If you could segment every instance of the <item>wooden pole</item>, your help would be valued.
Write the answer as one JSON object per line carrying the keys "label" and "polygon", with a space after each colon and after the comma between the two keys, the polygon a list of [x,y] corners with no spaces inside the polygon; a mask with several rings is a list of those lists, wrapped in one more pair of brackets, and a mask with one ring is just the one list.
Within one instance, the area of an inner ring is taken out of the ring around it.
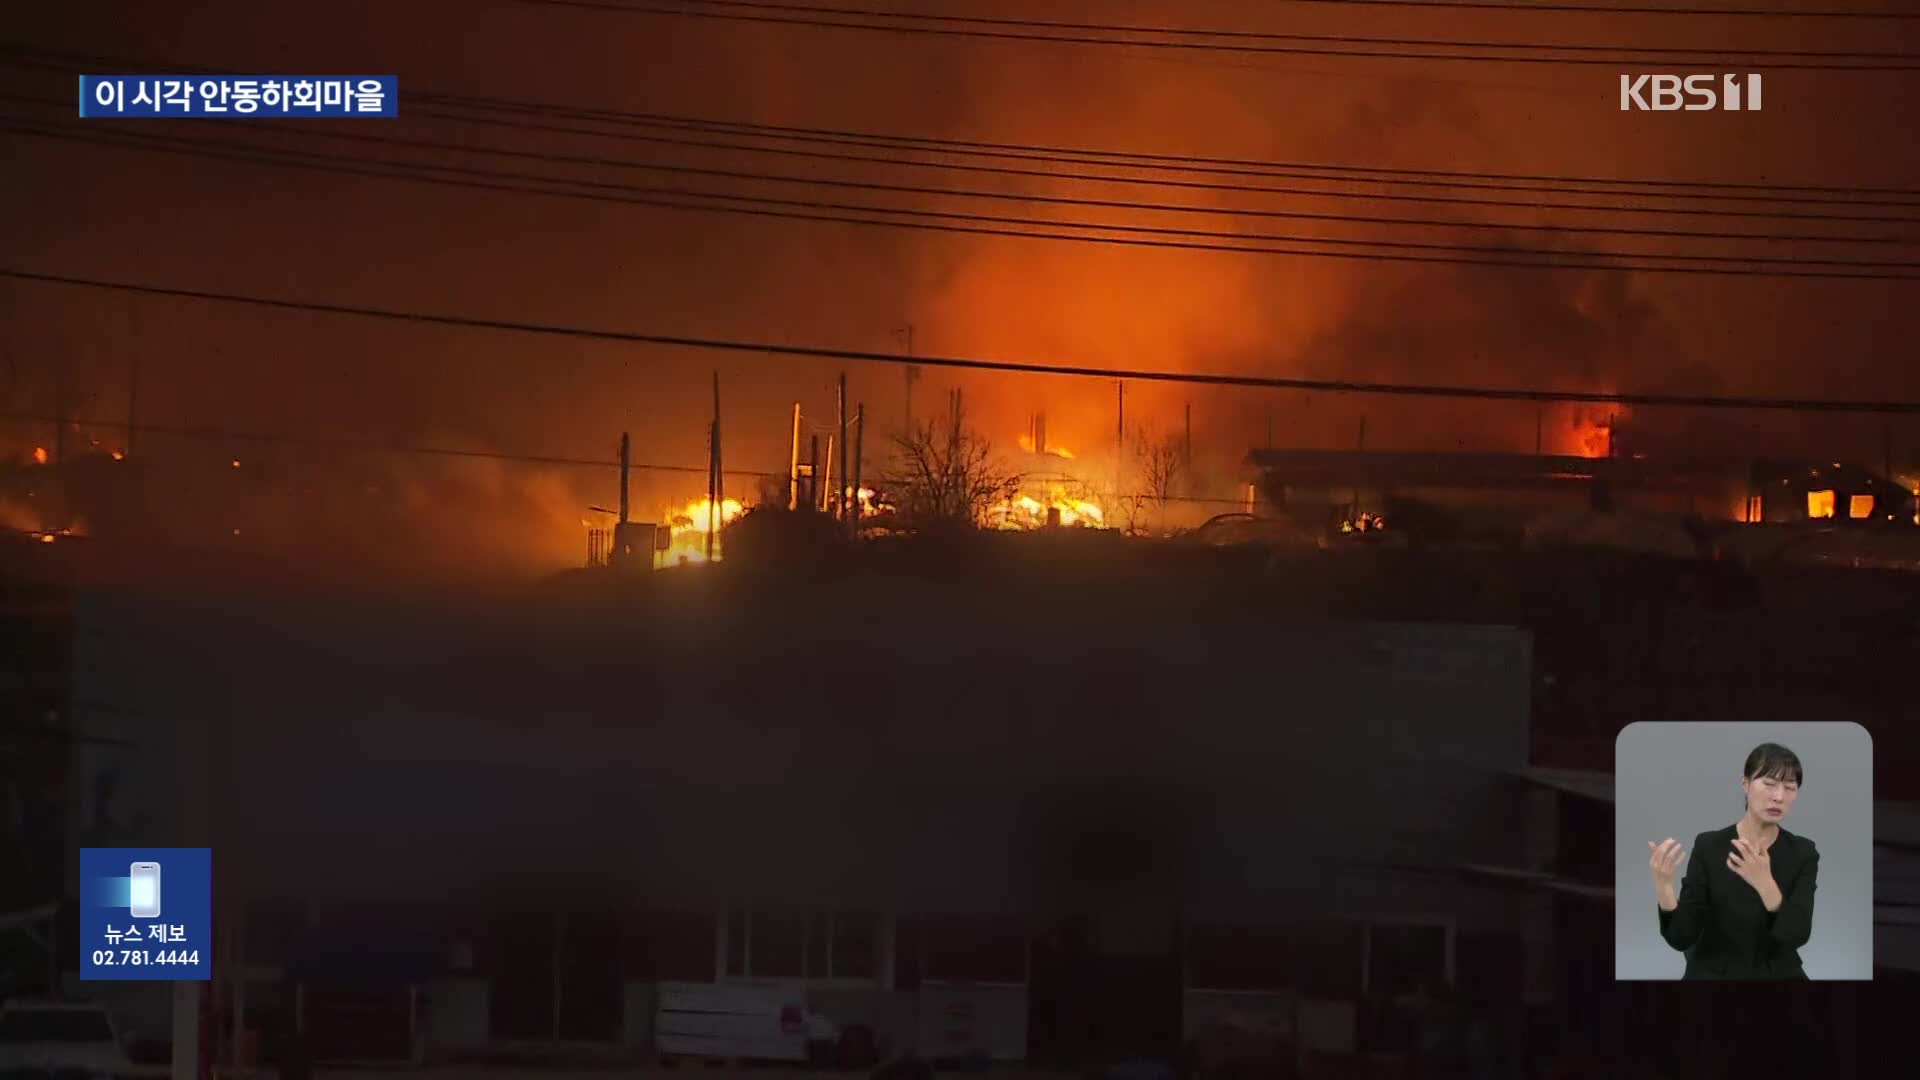
{"label": "wooden pole", "polygon": [[710,425],[708,507],[708,528],[705,540],[705,560],[713,562],[716,536],[719,525],[721,490],[720,422],[718,374],[716,370],[713,374],[713,411]]}
{"label": "wooden pole", "polygon": [[800,437],[801,417],[800,403],[796,401],[793,406],[790,445],[789,484],[789,511],[797,509],[799,498],[799,484],[798,459]]}
{"label": "wooden pole", "polygon": [[857,537],[860,531],[861,519],[860,491],[863,468],[864,404],[856,406],[854,435],[855,441],[854,459],[852,478],[852,501],[850,517],[852,534]]}
{"label": "wooden pole", "polygon": [[834,477],[833,464],[835,449],[835,434],[829,431],[827,450],[823,462],[826,473],[823,483],[817,485],[818,510],[831,513],[834,509],[833,491]]}
{"label": "wooden pole", "polygon": [[630,476],[630,435],[622,432],[620,447],[619,499],[619,525],[626,526],[630,520],[629,482]]}
{"label": "wooden pole", "polygon": [[837,389],[838,430],[840,453],[839,486],[833,491],[835,511],[844,519],[846,512],[846,499],[843,489],[850,475],[848,435],[849,421],[847,398],[846,376],[844,371],[838,376]]}

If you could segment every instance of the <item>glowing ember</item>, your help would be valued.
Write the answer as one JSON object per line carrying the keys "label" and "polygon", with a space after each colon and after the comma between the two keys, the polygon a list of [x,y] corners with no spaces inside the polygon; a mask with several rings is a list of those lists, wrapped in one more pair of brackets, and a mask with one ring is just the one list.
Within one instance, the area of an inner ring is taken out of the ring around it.
{"label": "glowing ember", "polygon": [[112,460],[117,461],[121,461],[125,459],[125,451],[117,449],[111,453]]}
{"label": "glowing ember", "polygon": [[46,448],[36,446],[32,452],[32,459],[35,464],[40,465],[48,464],[49,454]]}

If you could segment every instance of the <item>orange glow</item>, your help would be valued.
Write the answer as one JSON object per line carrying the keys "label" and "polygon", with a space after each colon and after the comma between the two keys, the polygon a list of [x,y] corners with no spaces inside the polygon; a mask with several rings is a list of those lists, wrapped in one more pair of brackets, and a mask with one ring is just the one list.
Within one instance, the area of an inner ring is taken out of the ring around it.
{"label": "orange glow", "polygon": [[[670,508],[663,512],[663,521],[671,530],[671,541],[668,550],[656,552],[656,567],[669,566],[684,562],[706,562],[707,534],[711,525],[712,500],[704,497],[690,501],[678,509]],[[724,499],[719,506],[718,523],[722,529],[740,517],[745,508],[738,500]],[[714,536],[714,561],[722,560],[724,534]]]}
{"label": "orange glow", "polygon": [[49,454],[46,448],[36,446],[32,452],[32,459],[35,464],[40,465],[48,464]]}
{"label": "orange glow", "polygon": [[1836,508],[1835,492],[1831,489],[1807,492],[1807,516],[1811,519],[1830,519],[1835,516]]}
{"label": "orange glow", "polygon": [[1875,498],[1872,494],[1856,494],[1849,497],[1849,517],[1854,520],[1863,520],[1869,518],[1874,514]]}
{"label": "orange glow", "polygon": [[1104,511],[1096,502],[1068,495],[1061,484],[1051,484],[1044,496],[1020,495],[991,509],[987,519],[1002,529],[1028,529],[1044,527],[1048,524],[1050,511],[1059,511],[1059,525],[1068,527],[1105,528]]}
{"label": "orange glow", "polygon": [[1560,437],[1556,449],[1558,453],[1589,458],[1607,457],[1612,449],[1614,431],[1620,422],[1630,418],[1630,410],[1623,406],[1594,406],[1576,408],[1572,413],[1568,425]]}
{"label": "orange glow", "polygon": [[[1069,460],[1075,459],[1076,455],[1066,448],[1049,443],[1041,452],[1047,455]],[[1036,453],[1033,436],[1024,434],[1017,437],[1017,443],[1023,451],[1030,453]]]}
{"label": "orange glow", "polygon": [[125,459],[125,451],[117,449],[111,453],[112,460],[117,461],[121,461]]}
{"label": "orange glow", "polygon": [[238,470],[241,466],[241,461],[236,458],[231,461],[231,467]]}
{"label": "orange glow", "polygon": [[55,542],[56,538],[54,534],[50,533],[45,533],[40,536],[40,542],[44,544],[51,544]]}

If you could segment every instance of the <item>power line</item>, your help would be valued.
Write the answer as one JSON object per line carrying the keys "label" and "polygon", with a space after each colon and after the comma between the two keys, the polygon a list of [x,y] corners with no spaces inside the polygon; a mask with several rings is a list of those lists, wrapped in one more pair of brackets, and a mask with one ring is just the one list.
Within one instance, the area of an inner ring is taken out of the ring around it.
{"label": "power line", "polygon": [[[1708,192],[1697,196],[1680,192],[1618,191],[1620,195],[1654,198],[1735,198],[1714,192],[1734,191],[1780,193],[1780,197],[1751,200],[1767,202],[1836,201],[1854,205],[1920,206],[1920,202],[1874,203],[1860,201],[1860,196],[1920,196],[1920,189],[1825,185],[1781,185],[1742,181],[1652,180],[1626,178],[1376,167],[1301,161],[1273,161],[956,139],[720,120],[680,115],[600,109],[469,95],[409,91],[408,99],[482,111],[559,116],[601,123],[717,131],[726,134],[891,149],[911,149],[970,156],[1047,161],[1149,171],[1319,179],[1342,182],[1597,194],[1616,192],[1580,192],[1574,185],[1632,188],[1663,187]],[[222,69],[162,64],[135,58],[54,53],[0,43],[0,55],[31,56],[40,61],[14,59],[16,65],[77,73],[76,62],[184,73],[236,74]],[[1801,195],[1840,195],[1836,200],[1808,200]],[[1509,183],[1548,183],[1554,187],[1516,187]],[[1095,177],[1141,183],[1162,181]],[[575,132],[620,138],[606,132]]]}
{"label": "power line", "polygon": [[[1571,253],[1552,250],[1344,238],[1300,238],[1098,223],[1062,222],[927,210],[877,207],[665,188],[647,188],[576,179],[493,172],[413,162],[378,162],[385,170],[346,163],[327,155],[285,150],[238,151],[202,141],[111,131],[88,135],[0,118],[0,129],[41,137],[120,148],[472,188],[665,208],[997,237],[1057,240],[1130,247],[1463,265],[1724,276],[1877,280],[1920,280],[1920,263],[1639,253],[1626,256],[1641,262],[1570,261],[1552,256],[1587,254],[1589,259],[1617,257],[1607,252]],[[598,193],[533,187],[522,181],[596,188]],[[1249,239],[1332,247],[1336,250],[1239,242]],[[1060,228],[1135,234],[1124,236],[1052,231]],[[721,205],[675,201],[667,196],[721,201]],[[1475,255],[1529,255],[1525,258],[1465,257]],[[866,217],[853,214],[883,214],[891,217]]]}
{"label": "power line", "polygon": [[1917,13],[1852,10],[1827,11],[1738,8],[1687,8],[1566,4],[1562,3],[1488,2],[1484,0],[1279,0],[1284,3],[1307,5],[1498,11],[1512,13],[1572,13],[1602,15],[1669,15],[1674,16],[1857,20],[1920,20]]}
{"label": "power line", "polygon": [[0,267],[0,277],[36,283],[234,304],[273,309],[492,331],[702,350],[996,372],[1227,387],[1241,387],[1353,394],[1482,400],[1896,415],[1920,414],[1920,402],[1598,392],[1403,384],[1226,374],[1136,370],[893,353],[634,332],[294,300],[235,293],[142,284]]}
{"label": "power line", "polygon": [[[617,132],[493,116],[471,116],[430,108],[409,110],[411,114],[475,125],[664,145],[980,174],[1233,193],[1291,195],[1330,199],[1477,206],[1619,214],[1671,215],[1849,222],[1867,224],[1920,224],[1920,217],[1771,210],[1741,210],[1689,207],[1668,207],[1562,202],[1538,199],[1522,200],[1382,192],[1358,192],[1312,188],[1155,178],[1023,168],[842,153],[810,149],[724,142],[631,132]],[[1709,198],[1713,196],[1676,196],[1652,192],[1621,192],[1621,196],[1638,198],[1675,197]],[[1332,183],[1387,183],[1363,178],[1315,177]],[[1096,164],[1069,158],[1033,160]],[[806,136],[753,136],[805,140]],[[963,151],[928,150],[937,153],[967,153]]]}
{"label": "power line", "polygon": [[[1863,200],[1860,196],[1920,196],[1920,189],[1766,184],[1747,182],[1685,181],[1388,168],[1290,161],[1276,162],[952,139],[773,125],[525,103],[455,95],[421,94],[418,99],[472,109],[562,117],[603,123],[717,132],[730,135],[1019,160],[1033,160],[1154,171],[1422,186],[1669,198],[1728,199],[1768,202],[1841,202],[1851,205],[1920,206],[1920,201],[1880,203]],[[1649,187],[1687,189],[1679,192],[1618,190]],[[1726,195],[1727,191],[1768,193],[1768,197]],[[1574,185],[1605,187],[1602,191],[1584,192]],[[1838,195],[1833,199],[1812,198],[1808,195]],[[1542,183],[1553,186],[1519,186]]]}
{"label": "power line", "polygon": [[[1920,54],[1592,46],[1566,43],[1524,43],[1352,37],[1325,35],[1271,35],[1276,39],[1309,43],[1293,45],[1239,41],[1142,40],[1040,31],[1038,27],[1020,28],[1029,21],[966,16],[931,16],[727,1],[729,7],[748,10],[704,10],[660,7],[609,0],[516,0],[523,4],[645,15],[944,37],[1252,54],[1335,56],[1389,59],[1615,66],[1633,63],[1636,56],[1656,56],[1668,64],[1692,62],[1743,66],[1761,69],[1883,72],[1920,70]],[[1464,53],[1409,51],[1434,48],[1457,49],[1551,50],[1574,55],[1537,56],[1508,53]],[[849,18],[954,19],[966,26],[844,21]],[[1105,26],[1109,33],[1165,33],[1117,26]],[[1388,51],[1335,46],[1369,45],[1390,47]]]}
{"label": "power line", "polygon": [[[618,459],[598,459],[410,445],[376,444],[347,440],[315,438],[276,433],[251,432],[224,428],[179,426],[141,422],[118,421],[15,411],[0,411],[0,418],[11,421],[112,429],[201,440],[290,445],[331,451],[397,455],[411,455],[500,461],[558,466],[591,467],[619,467]],[[702,473],[705,467],[633,464],[631,468],[656,471]]]}
{"label": "power line", "polygon": [[[1214,207],[884,183],[671,164],[381,136],[327,129],[278,127],[271,130],[304,138],[333,139],[408,148],[526,159],[550,163],[620,168],[685,175],[933,196],[1147,212],[1408,226],[1445,229],[1484,229],[1555,233],[1585,233],[1677,239],[1868,244],[1912,244],[1910,238],[1889,236],[1857,237],[1811,234],[1769,233],[1447,220],[1430,218],[1401,218],[1310,211],[1233,207]],[[66,108],[69,103],[0,93],[0,100]],[[217,142],[239,149],[280,152],[278,147],[211,139],[203,144],[211,147]],[[213,120],[188,120],[204,125],[221,123]],[[542,178],[571,183],[572,178]],[[107,128],[110,132],[125,133],[125,129]]]}
{"label": "power line", "polygon": [[[1278,32],[1160,27],[1122,24],[1086,23],[998,17],[948,15],[794,3],[775,3],[764,0],[683,0],[688,3],[711,7],[850,17],[910,20],[945,25],[979,24],[1034,29],[1169,36],[1179,38],[1214,38],[1230,40],[1359,42],[1423,46],[1448,45],[1497,48],[1584,48],[1572,45],[1515,45],[1500,43],[1310,35]],[[1622,13],[1739,16],[1766,14],[1807,17],[1811,13],[1771,12],[1753,9],[1739,10],[1575,7],[1558,10],[1616,14]],[[1549,6],[1518,4],[1436,3],[1431,0],[1424,4],[1393,3],[1396,7],[1417,6],[1469,9],[1485,7],[1509,12],[1557,10]],[[1870,15],[1852,12],[1839,15],[1843,18],[1915,18],[1911,15]],[[1691,50],[1650,49],[1639,51],[1672,52]],[[1285,2],[1316,2],[1312,0],[1281,0]],[[1382,0],[1356,0],[1364,3]],[[1322,0],[1337,3],[1346,0]]]}

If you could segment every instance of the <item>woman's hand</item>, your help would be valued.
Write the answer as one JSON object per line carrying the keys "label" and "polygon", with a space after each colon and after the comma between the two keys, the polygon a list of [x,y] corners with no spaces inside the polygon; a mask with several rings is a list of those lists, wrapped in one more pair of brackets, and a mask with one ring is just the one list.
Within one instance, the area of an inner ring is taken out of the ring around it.
{"label": "woman's hand", "polygon": [[1727,866],[1756,890],[1768,912],[1777,911],[1782,901],[1782,895],[1771,873],[1770,854],[1753,843],[1737,837],[1733,841],[1733,850],[1729,853]]}
{"label": "woman's hand", "polygon": [[1662,910],[1671,911],[1678,907],[1677,882],[1679,867],[1686,854],[1681,844],[1671,837],[1659,843],[1647,842],[1651,852],[1649,864],[1659,904]]}

